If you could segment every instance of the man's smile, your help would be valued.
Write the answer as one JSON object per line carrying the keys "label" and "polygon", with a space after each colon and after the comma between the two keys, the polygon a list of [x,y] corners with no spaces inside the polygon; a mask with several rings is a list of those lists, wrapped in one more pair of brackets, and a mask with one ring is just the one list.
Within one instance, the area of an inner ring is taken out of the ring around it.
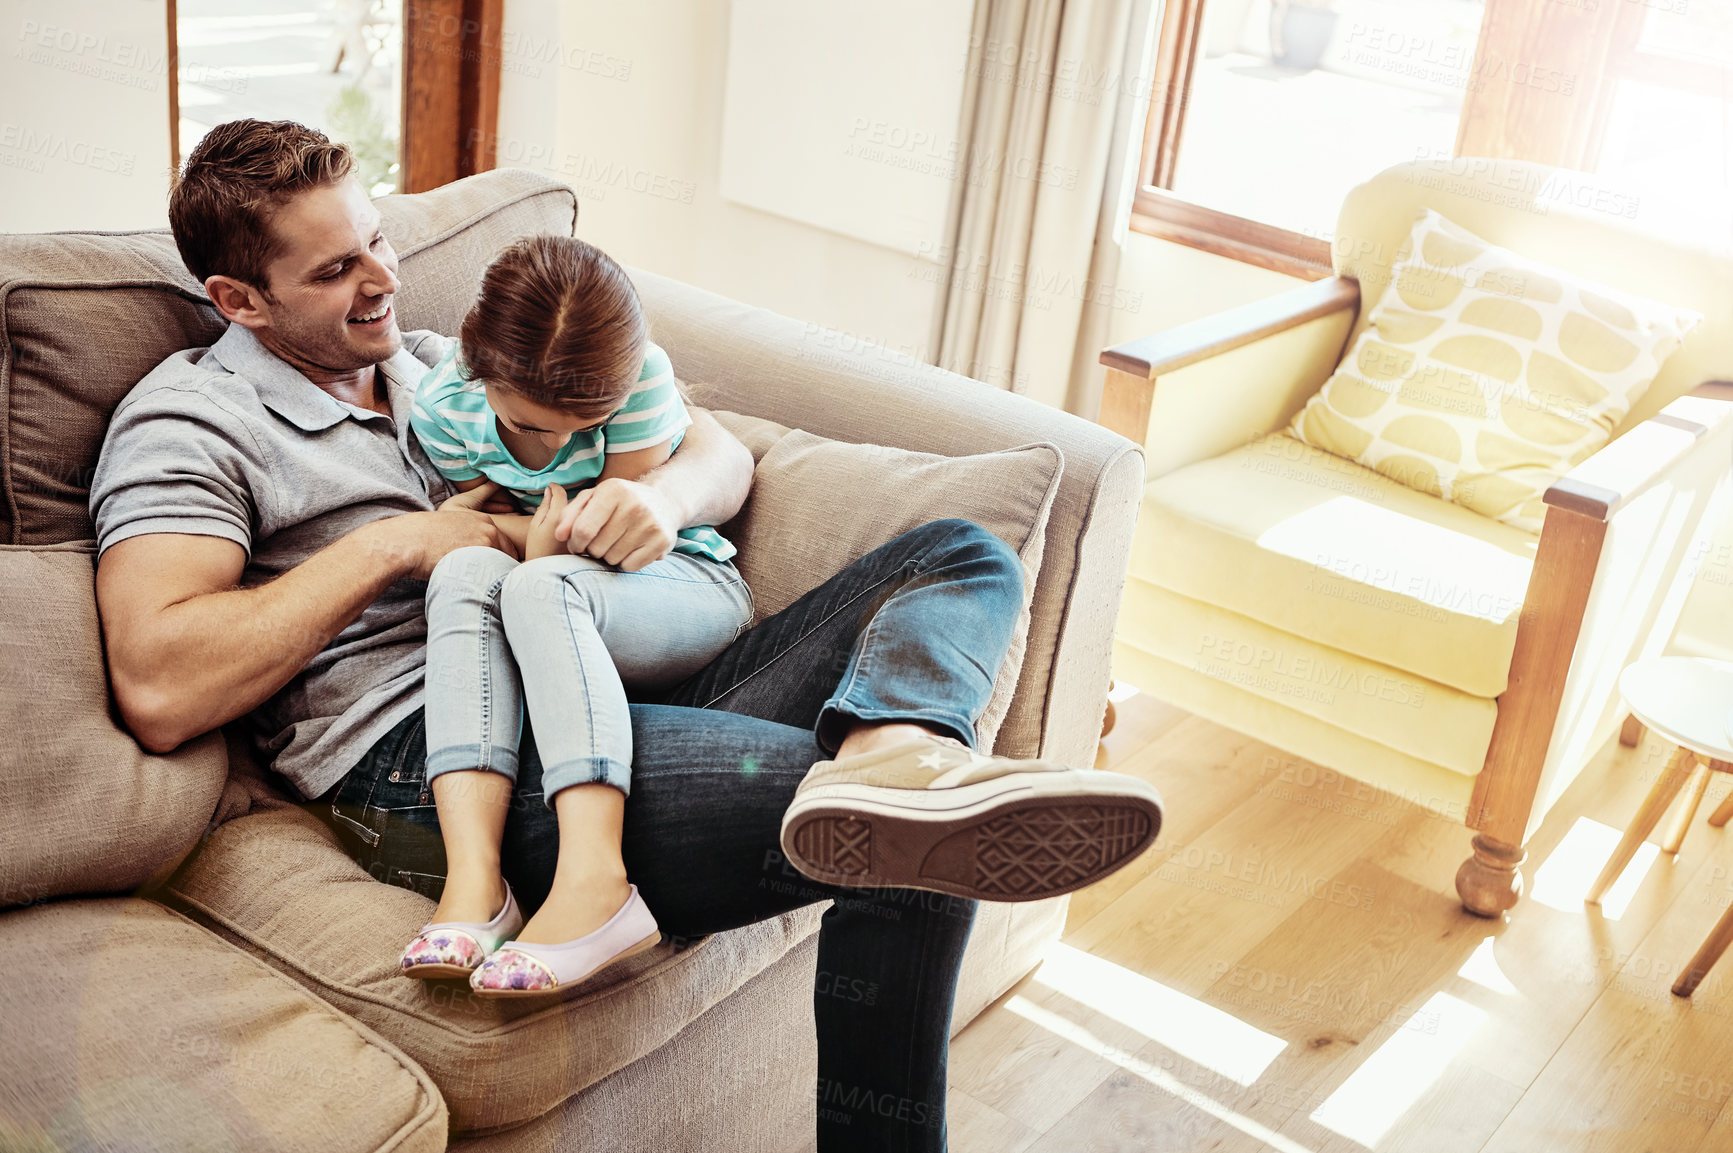
{"label": "man's smile", "polygon": [[382,326],[390,321],[392,313],[392,304],[390,300],[386,300],[371,311],[362,315],[349,318],[347,323],[351,325],[364,326]]}

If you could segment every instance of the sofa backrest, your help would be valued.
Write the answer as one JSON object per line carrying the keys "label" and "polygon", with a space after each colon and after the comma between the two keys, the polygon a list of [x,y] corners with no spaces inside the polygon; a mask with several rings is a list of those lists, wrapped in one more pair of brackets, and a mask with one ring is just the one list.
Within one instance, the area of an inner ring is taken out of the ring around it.
{"label": "sofa backrest", "polygon": [[1724,238],[1680,238],[1665,207],[1617,189],[1591,174],[1513,161],[1467,158],[1419,159],[1391,167],[1350,191],[1340,211],[1333,246],[1335,271],[1361,281],[1363,304],[1346,348],[1358,337],[1421,208],[1428,207],[1492,244],[1627,293],[1699,312],[1705,317],[1614,431],[1616,437],[1707,380],[1733,379],[1733,257]]}
{"label": "sofa backrest", "polygon": [[[110,414],[134,384],[166,357],[183,349],[210,345],[225,325],[182,263],[168,230],[124,233],[0,234],[0,543],[51,545],[94,536],[88,510],[89,484]],[[543,232],[573,234],[577,199],[569,187],[527,170],[500,170],[477,175],[426,193],[380,199],[384,231],[399,255],[402,287],[396,302],[402,328],[456,332],[490,256],[521,235]]]}

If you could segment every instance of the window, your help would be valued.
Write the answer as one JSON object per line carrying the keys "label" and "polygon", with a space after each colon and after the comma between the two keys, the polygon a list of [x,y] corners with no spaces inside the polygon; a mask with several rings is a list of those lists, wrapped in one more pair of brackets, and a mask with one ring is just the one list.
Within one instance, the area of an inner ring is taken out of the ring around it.
{"label": "window", "polygon": [[1712,217],[1733,174],[1733,6],[1693,0],[1171,0],[1164,9],[1133,224],[1140,231],[1312,280],[1331,275],[1330,246],[1337,209],[1349,188],[1390,165],[1422,157],[1475,156],[1527,160],[1606,175],[1613,182],[1693,189],[1699,211]]}

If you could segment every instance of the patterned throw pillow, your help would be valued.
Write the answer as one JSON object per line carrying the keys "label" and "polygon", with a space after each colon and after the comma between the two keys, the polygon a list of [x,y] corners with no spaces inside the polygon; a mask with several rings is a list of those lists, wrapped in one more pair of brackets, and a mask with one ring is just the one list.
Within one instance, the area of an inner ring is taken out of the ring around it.
{"label": "patterned throw pillow", "polygon": [[1364,330],[1329,380],[1296,416],[1291,430],[1299,439],[1372,468],[1393,479],[1525,530],[1540,531],[1545,489],[1601,447],[1685,336],[1702,319],[1700,314],[1629,296],[1497,248],[1425,208],[1400,252]]}

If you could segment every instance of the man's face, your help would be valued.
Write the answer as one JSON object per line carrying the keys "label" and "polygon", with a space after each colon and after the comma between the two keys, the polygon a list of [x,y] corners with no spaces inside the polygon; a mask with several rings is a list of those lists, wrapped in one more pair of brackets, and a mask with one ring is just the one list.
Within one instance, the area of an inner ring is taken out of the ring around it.
{"label": "man's face", "polygon": [[386,360],[402,346],[392,300],[399,287],[396,255],[379,230],[380,215],[354,178],[294,195],[271,219],[270,226],[281,248],[266,269],[271,300],[262,308],[266,322],[254,331],[281,358],[310,375],[352,373]]}

